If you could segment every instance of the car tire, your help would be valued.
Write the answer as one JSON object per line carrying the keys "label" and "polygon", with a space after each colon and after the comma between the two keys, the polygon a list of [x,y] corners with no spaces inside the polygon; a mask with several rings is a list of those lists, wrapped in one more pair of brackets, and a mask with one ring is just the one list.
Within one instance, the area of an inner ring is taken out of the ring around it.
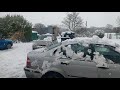
{"label": "car tire", "polygon": [[41,77],[43,78],[64,78],[62,75],[56,72],[50,72],[46,73],[46,74]]}
{"label": "car tire", "polygon": [[13,46],[10,44],[9,44],[7,45],[7,49],[9,49]]}

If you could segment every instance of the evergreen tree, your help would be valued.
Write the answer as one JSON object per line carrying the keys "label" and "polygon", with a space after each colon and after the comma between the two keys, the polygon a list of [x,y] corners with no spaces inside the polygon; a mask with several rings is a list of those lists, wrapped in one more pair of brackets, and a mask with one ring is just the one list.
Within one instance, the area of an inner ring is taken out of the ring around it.
{"label": "evergreen tree", "polygon": [[21,37],[19,37],[21,41],[31,41],[32,26],[32,24],[27,21],[24,17],[20,15],[15,15],[11,16],[9,15],[4,16],[6,17],[0,18],[0,32],[2,35],[3,36],[6,38],[10,38],[17,32],[21,32],[22,33]]}

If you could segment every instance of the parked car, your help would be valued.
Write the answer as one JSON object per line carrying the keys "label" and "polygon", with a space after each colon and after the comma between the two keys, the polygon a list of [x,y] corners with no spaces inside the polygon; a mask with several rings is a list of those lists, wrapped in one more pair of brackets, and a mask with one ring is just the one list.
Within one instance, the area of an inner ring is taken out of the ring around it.
{"label": "parked car", "polygon": [[12,40],[4,39],[0,39],[0,50],[6,49],[10,49],[13,45],[13,44]]}
{"label": "parked car", "polygon": [[61,35],[61,41],[64,41],[68,39],[72,39],[75,38],[75,33],[71,31],[64,31],[66,32],[62,32]]}
{"label": "parked car", "polygon": [[52,35],[50,34],[44,34],[40,36],[38,40],[33,41],[32,49],[34,50],[40,48],[45,47],[51,44],[52,42]]}
{"label": "parked car", "polygon": [[[120,78],[120,54],[118,50],[114,45],[112,45],[105,43],[99,42],[95,42],[90,39],[79,39],[79,40],[75,38],[75,39],[63,41],[64,42],[57,43],[45,48],[41,48],[28,53],[27,58],[26,66],[25,66],[24,70],[27,78]],[[71,51],[70,49],[71,47]],[[68,49],[65,49],[66,48]],[[77,56],[74,56],[75,55]]]}

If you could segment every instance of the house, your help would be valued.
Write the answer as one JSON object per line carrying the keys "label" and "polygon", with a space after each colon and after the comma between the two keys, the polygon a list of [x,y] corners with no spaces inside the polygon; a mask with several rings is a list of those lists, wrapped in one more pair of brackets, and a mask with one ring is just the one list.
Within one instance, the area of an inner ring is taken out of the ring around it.
{"label": "house", "polygon": [[105,36],[103,37],[110,39],[120,39],[120,33],[105,33]]}

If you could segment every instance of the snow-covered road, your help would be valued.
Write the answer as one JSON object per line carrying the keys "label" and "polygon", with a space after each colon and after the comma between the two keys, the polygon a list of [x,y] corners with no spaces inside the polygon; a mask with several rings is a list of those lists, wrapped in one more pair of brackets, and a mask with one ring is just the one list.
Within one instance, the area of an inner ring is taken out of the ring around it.
{"label": "snow-covered road", "polygon": [[32,43],[21,43],[17,44],[14,44],[13,48],[12,49],[0,51],[0,78],[25,78],[25,74],[23,69],[26,64],[27,53],[31,51],[32,49]]}

